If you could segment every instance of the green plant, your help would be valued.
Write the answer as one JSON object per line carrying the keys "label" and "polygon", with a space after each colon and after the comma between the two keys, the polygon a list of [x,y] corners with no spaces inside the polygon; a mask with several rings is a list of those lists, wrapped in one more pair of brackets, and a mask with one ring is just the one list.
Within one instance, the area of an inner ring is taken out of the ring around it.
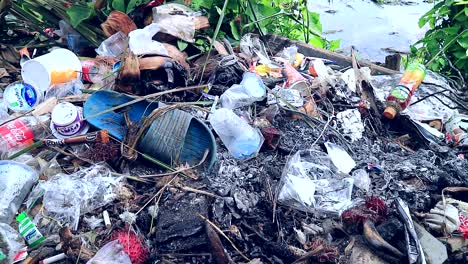
{"label": "green plant", "polygon": [[[80,1],[76,1],[71,7],[67,9],[67,13],[70,19],[71,25],[76,28],[81,22],[94,18],[97,14],[97,10],[95,8],[95,2]],[[103,7],[100,11],[107,15],[112,11],[115,10],[123,12],[127,14],[134,10],[134,8],[140,5],[150,2],[150,0],[108,0],[105,7]]]}
{"label": "green plant", "polygon": [[[303,0],[229,0],[223,18],[220,35],[225,35],[235,40],[240,40],[241,36],[249,32],[256,31],[261,35],[269,33],[281,35],[291,39],[305,42],[321,48],[325,48],[333,50],[339,47],[340,40],[329,41],[322,37],[322,27],[318,13],[310,12],[306,9],[307,1]],[[223,5],[224,0],[194,0],[191,7],[197,10],[206,10],[212,25],[217,24],[222,10],[218,7]]]}
{"label": "green plant", "polygon": [[466,80],[468,76],[468,1],[444,0],[446,1],[440,1],[429,11],[420,18],[419,23],[420,28],[428,24],[430,28],[426,33],[424,37],[413,46],[411,48],[413,58],[420,58],[426,63],[428,68],[434,71],[440,72],[454,78],[458,78],[462,81]]}

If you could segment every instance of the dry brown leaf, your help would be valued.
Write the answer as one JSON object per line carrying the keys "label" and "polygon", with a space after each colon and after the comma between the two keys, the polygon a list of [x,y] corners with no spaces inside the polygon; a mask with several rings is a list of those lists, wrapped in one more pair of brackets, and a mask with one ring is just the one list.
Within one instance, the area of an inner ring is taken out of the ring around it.
{"label": "dry brown leaf", "polygon": [[134,22],[125,13],[118,11],[112,11],[105,22],[101,25],[101,27],[107,37],[109,37],[116,33],[120,31],[126,35],[137,28]]}

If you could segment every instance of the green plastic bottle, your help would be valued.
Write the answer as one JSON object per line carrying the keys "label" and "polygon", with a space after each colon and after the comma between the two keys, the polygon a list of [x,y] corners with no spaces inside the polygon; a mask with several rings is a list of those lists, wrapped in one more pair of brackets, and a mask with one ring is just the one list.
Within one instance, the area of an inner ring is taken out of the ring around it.
{"label": "green plastic bottle", "polygon": [[19,224],[18,228],[21,235],[25,240],[30,247],[34,247],[38,245],[45,240],[45,238],[40,232],[35,225],[27,215],[25,212],[23,212],[17,216],[16,219],[19,223]]}

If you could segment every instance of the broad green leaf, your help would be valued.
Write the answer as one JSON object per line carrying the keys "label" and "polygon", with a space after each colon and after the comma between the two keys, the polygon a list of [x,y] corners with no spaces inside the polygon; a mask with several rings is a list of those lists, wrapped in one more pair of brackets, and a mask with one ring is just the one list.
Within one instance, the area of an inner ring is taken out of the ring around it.
{"label": "broad green leaf", "polygon": [[69,8],[68,8],[66,12],[70,19],[70,24],[75,28],[82,22],[94,16],[95,14],[94,5],[95,4],[91,3],[86,6],[85,6],[81,4],[76,4]]}
{"label": "broad green leaf", "polygon": [[460,30],[460,26],[456,25],[458,26],[449,27],[442,29],[443,32],[448,35],[457,35],[459,30]]}
{"label": "broad green leaf", "polygon": [[309,39],[309,44],[310,44],[316,47],[320,48],[324,48],[324,41],[320,38],[316,36],[311,36],[310,41]]}
{"label": "broad green leaf", "polygon": [[453,53],[454,56],[459,59],[463,59],[467,58],[466,52],[460,52],[462,51]]}
{"label": "broad green leaf", "polygon": [[125,1],[123,0],[113,0],[112,3],[112,5],[113,9],[123,12],[127,11],[125,9]]}
{"label": "broad green leaf", "polygon": [[455,5],[468,5],[468,1],[457,1],[456,0]]}
{"label": "broad green leaf", "polygon": [[332,51],[334,51],[340,47],[340,44],[341,40],[339,39],[335,40],[330,41],[329,45],[329,49]]}
{"label": "broad green leaf", "polygon": [[177,40],[177,44],[178,48],[180,51],[184,51],[188,46],[188,43],[184,41],[180,40]]}
{"label": "broad green leaf", "polygon": [[320,14],[315,12],[310,12],[309,14],[310,22],[309,27],[310,29],[318,31],[321,35],[322,31],[322,25],[320,21]]}
{"label": "broad green leaf", "polygon": [[235,20],[233,20],[229,22],[231,30],[232,36],[233,36],[235,40],[239,40],[241,39],[241,35],[240,34]]}
{"label": "broad green leaf", "polygon": [[134,10],[134,8],[144,3],[144,0],[130,0],[127,6],[126,13],[128,14]]}
{"label": "broad green leaf", "polygon": [[461,46],[465,49],[468,49],[468,37],[464,37],[466,38],[458,39],[457,41],[460,45]]}

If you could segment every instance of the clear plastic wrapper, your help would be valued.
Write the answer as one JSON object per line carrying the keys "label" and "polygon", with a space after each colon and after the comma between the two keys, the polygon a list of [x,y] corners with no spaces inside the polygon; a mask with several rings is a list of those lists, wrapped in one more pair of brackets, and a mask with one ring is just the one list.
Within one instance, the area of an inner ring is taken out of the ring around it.
{"label": "clear plastic wrapper", "polygon": [[8,223],[12,222],[16,213],[31,189],[38,179],[38,173],[30,167],[26,165],[11,161],[0,161],[0,222]]}
{"label": "clear plastic wrapper", "polygon": [[300,150],[288,161],[283,171],[282,177],[277,189],[277,198],[279,203],[301,210],[309,212],[328,212],[340,215],[345,210],[350,207],[352,203],[351,196],[353,185],[353,179],[348,177],[344,178],[339,174],[337,169],[327,154],[319,151],[311,150]]}
{"label": "clear plastic wrapper", "polygon": [[235,114],[231,109],[222,108],[215,111],[210,117],[210,122],[213,128],[221,139],[224,144],[234,158],[241,159],[248,159],[256,156],[263,143],[264,139],[261,133],[256,129],[251,126],[245,121]]}
{"label": "clear plastic wrapper", "polygon": [[137,29],[129,33],[129,47],[132,52],[136,55],[153,54],[164,55],[168,55],[166,48],[159,42],[152,40],[152,38],[156,33],[160,31],[160,27],[157,24],[153,23],[142,29]]}
{"label": "clear plastic wrapper", "polygon": [[366,170],[362,169],[358,169],[354,171],[353,170],[352,176],[354,180],[354,185],[360,189],[368,192],[370,187],[371,181],[370,177]]}
{"label": "clear plastic wrapper", "polygon": [[266,89],[261,79],[254,73],[247,72],[243,74],[243,79],[239,85],[234,85],[223,93],[220,98],[220,101],[223,108],[234,109],[244,106],[250,105],[257,101],[260,101],[264,99],[266,95]]}
{"label": "clear plastic wrapper", "polygon": [[[61,223],[76,230],[80,215],[88,213],[113,201],[118,195],[113,191],[121,183],[122,177],[113,177],[109,169],[102,165],[95,165],[89,168],[81,170],[73,174],[58,174],[46,181],[39,183],[37,187],[33,190],[32,195],[37,197],[43,190],[43,202],[45,210]],[[29,199],[34,201],[34,198]]]}
{"label": "clear plastic wrapper", "polygon": [[259,63],[268,65],[272,62],[271,61],[266,50],[264,43],[260,40],[258,36],[250,33],[246,34],[241,38],[240,45],[241,52],[251,58],[258,57],[259,59]]}
{"label": "clear plastic wrapper", "polygon": [[364,126],[361,119],[361,115],[358,109],[350,109],[338,113],[336,117],[338,121],[338,128],[341,133],[345,136],[350,138],[352,142],[356,141],[362,138],[364,130]]}
{"label": "clear plastic wrapper", "polygon": [[179,4],[170,3],[172,4],[168,4],[159,6],[152,9],[153,15],[153,23],[157,24],[160,28],[160,32],[164,33],[169,34],[185,41],[192,43],[194,41],[196,17],[194,12],[186,11],[187,7]]}
{"label": "clear plastic wrapper", "polygon": [[7,224],[4,223],[0,223],[0,251],[6,256],[6,259],[2,260],[0,258],[0,264],[8,264],[13,263],[14,258],[17,252],[25,246],[23,238],[20,235],[16,230]]}
{"label": "clear plastic wrapper", "polygon": [[336,144],[330,142],[326,142],[325,145],[326,148],[329,156],[334,164],[338,169],[338,171],[342,172],[343,173],[348,174],[356,165],[355,161],[352,158],[342,147]]}
{"label": "clear plastic wrapper", "polygon": [[105,245],[98,251],[94,257],[89,260],[86,264],[132,264],[129,256],[125,253],[122,245],[116,240],[110,242]]}
{"label": "clear plastic wrapper", "polygon": [[45,99],[53,97],[58,98],[62,98],[67,96],[76,95],[81,95],[82,93],[82,89],[84,89],[84,86],[81,80],[74,80],[69,82],[60,84],[53,85],[46,93]]}

